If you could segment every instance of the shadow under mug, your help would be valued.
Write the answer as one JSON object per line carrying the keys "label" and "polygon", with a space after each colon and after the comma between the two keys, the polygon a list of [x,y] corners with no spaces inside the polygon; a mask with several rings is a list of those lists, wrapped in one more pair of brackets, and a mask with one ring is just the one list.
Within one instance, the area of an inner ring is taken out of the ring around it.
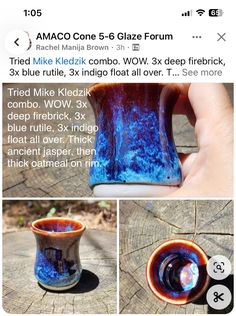
{"label": "shadow under mug", "polygon": [[172,239],[174,240],[169,240],[159,245],[152,253],[147,263],[146,270],[146,276],[148,284],[155,296],[168,303],[176,305],[183,305],[195,301],[201,297],[207,289],[209,284],[210,278],[207,273],[207,267],[208,257],[204,251],[197,244],[190,240],[184,239]]}
{"label": "shadow under mug", "polygon": [[31,229],[35,236],[36,240],[36,256],[34,270],[35,276],[38,281],[43,287],[51,290],[60,291],[66,290],[75,286],[79,282],[82,271],[79,254],[79,245],[80,239],[86,227],[79,221],[68,218],[54,217],[52,218],[45,218],[34,221],[31,226]]}
{"label": "shadow under mug", "polygon": [[[98,130],[96,134],[95,151],[93,158],[93,163],[90,169],[89,185],[97,196],[109,196],[109,189],[108,185],[125,185],[125,194],[129,189],[128,185],[149,185],[162,187],[161,192],[174,189],[182,183],[182,177],[180,163],[173,139],[172,128],[172,112],[180,94],[179,90],[175,85],[158,83],[99,83],[91,86],[89,90],[89,94],[88,98],[94,110]],[[104,192],[97,187],[101,187],[105,188]],[[148,191],[143,194],[148,196]],[[112,196],[117,196],[115,191]]]}

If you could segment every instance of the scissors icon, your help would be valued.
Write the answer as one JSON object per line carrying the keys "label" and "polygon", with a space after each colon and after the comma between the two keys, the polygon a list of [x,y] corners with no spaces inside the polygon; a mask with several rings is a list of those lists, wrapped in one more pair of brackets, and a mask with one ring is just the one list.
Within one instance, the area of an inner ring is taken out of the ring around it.
{"label": "scissors icon", "polygon": [[225,294],[223,293],[219,294],[218,292],[214,292],[213,294],[215,298],[214,297],[214,301],[216,304],[219,300],[223,301],[225,300],[221,297]]}

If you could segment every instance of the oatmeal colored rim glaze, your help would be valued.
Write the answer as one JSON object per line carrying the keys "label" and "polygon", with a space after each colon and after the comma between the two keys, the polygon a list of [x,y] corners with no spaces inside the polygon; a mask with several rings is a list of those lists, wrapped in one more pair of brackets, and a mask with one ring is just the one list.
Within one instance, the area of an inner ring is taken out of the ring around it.
{"label": "oatmeal colored rim glaze", "polygon": [[[146,267],[146,277],[148,285],[156,297],[165,302],[175,305],[182,305],[187,304],[200,298],[204,293],[207,289],[210,279],[206,271],[206,266],[208,261],[208,257],[201,247],[194,242],[190,240],[184,239],[174,239],[162,243],[153,251],[148,260]],[[162,254],[166,252],[176,251],[176,249],[181,249],[185,252],[185,249],[192,250],[192,254],[196,255],[199,261],[198,264],[198,268],[202,267],[201,271],[199,271],[198,284],[197,286],[189,291],[184,292],[178,297],[171,295],[171,291],[167,292],[162,284],[157,284],[160,280],[158,275],[158,282],[154,278],[154,273],[158,273],[158,268],[156,271],[156,263]]]}
{"label": "oatmeal colored rim glaze", "polygon": [[[107,86],[118,86],[122,83],[118,82],[111,82],[107,83],[105,82],[103,83],[95,83],[90,85],[89,87],[89,91],[91,92],[95,89],[99,88],[103,88]],[[182,87],[182,84],[176,83],[168,83],[162,82],[157,85],[164,86],[168,85],[168,86],[173,88],[179,91]],[[155,82],[151,82],[148,84],[152,84],[154,85],[158,83]]]}
{"label": "oatmeal colored rim glaze", "polygon": [[[71,237],[77,235],[81,235],[84,231],[86,227],[80,221],[62,217],[52,217],[50,218],[45,218],[37,220],[33,222],[32,221],[31,229],[33,233],[50,237]],[[50,230],[50,224],[52,227],[53,223],[54,225],[59,223],[66,228],[67,225],[71,225],[72,229],[73,230],[67,231],[58,231],[60,232]],[[48,227],[48,230],[44,228]]]}

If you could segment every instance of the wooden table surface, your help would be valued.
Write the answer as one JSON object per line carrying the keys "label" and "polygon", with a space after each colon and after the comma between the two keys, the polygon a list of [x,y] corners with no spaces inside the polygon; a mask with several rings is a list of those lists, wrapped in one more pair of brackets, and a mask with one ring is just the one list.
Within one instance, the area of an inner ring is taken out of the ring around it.
{"label": "wooden table surface", "polygon": [[3,234],[3,307],[6,312],[20,314],[39,314],[51,314],[68,313],[72,314],[95,313],[101,314],[116,313],[116,285],[116,234],[114,233],[95,230],[86,230],[80,242],[80,255],[83,271],[79,285],[74,288],[64,292],[59,293],[47,291],[39,286],[33,274],[35,251],[36,243],[32,232],[27,231]]}
{"label": "wooden table surface", "polygon": [[[204,297],[199,301],[182,306],[176,306],[165,303],[156,298],[148,287],[145,276],[146,263],[153,250],[161,243],[168,239],[179,238],[185,238],[193,240],[203,248],[209,257],[218,254],[225,255],[233,264],[233,205],[232,201],[120,201],[120,212],[120,312],[126,314],[196,314],[217,313],[208,306]],[[232,283],[232,275],[226,279],[224,284],[228,286]]]}

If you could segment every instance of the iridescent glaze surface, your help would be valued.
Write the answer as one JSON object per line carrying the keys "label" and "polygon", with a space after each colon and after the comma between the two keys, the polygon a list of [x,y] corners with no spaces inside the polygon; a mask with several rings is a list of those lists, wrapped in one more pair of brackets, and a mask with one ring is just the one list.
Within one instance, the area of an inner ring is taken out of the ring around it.
{"label": "iridescent glaze surface", "polygon": [[63,288],[72,286],[79,281],[82,271],[79,255],[79,242],[82,234],[86,227],[81,222],[65,218],[47,218],[33,222],[31,228],[35,236],[37,245],[36,252],[35,269],[34,267],[35,276],[39,282],[41,284],[47,288],[62,290]]}
{"label": "iridescent glaze surface", "polygon": [[96,135],[95,154],[92,160],[99,163],[99,166],[92,166],[90,170],[90,176],[89,183],[92,188],[95,184],[107,183],[146,183],[164,185],[178,185],[182,182],[181,170],[178,156],[176,151],[172,133],[172,112],[179,95],[178,90],[170,86],[154,83],[113,83],[109,84],[95,84],[90,89],[90,95],[88,98],[93,107],[99,129]]}
{"label": "iridescent glaze surface", "polygon": [[190,240],[179,239],[168,241],[162,244],[154,250],[147,264],[147,280],[150,288],[157,297],[171,304],[185,304],[194,300],[195,300],[201,296],[207,288],[209,280],[206,269],[206,265],[208,260],[207,256],[199,246]]}

